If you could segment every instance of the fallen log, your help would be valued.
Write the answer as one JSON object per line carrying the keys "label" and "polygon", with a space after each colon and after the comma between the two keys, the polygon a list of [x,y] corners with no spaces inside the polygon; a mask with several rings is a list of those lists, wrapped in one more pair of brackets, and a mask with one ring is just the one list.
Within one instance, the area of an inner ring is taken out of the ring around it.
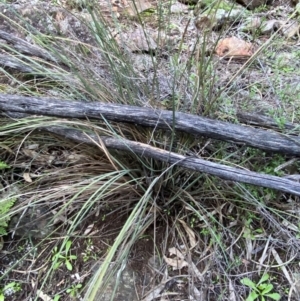
{"label": "fallen log", "polygon": [[18,59],[8,55],[4,55],[0,54],[0,66],[3,67],[9,68],[13,70],[27,74],[33,74],[35,73],[34,69],[29,66],[23,62]]}
{"label": "fallen log", "polygon": [[158,128],[173,129],[197,136],[199,135],[225,141],[240,143],[267,151],[277,152],[296,156],[300,155],[300,136],[295,136],[287,135],[270,130],[259,129],[248,126],[239,125],[198,116],[185,113],[162,110],[139,107],[126,105],[101,103],[97,102],[90,103],[75,101],[71,101],[48,98],[27,97],[16,95],[0,94],[0,111],[15,113],[24,113],[69,118],[93,119],[132,123],[138,125]]}
{"label": "fallen log", "polygon": [[[59,63],[59,61],[45,50],[26,41],[20,38],[6,32],[2,30],[0,30],[0,39],[4,40],[8,43],[9,47],[5,44],[0,45],[0,47],[5,49],[8,50],[12,48],[13,47],[16,52],[18,52],[32,56],[38,57],[43,59],[57,63]],[[24,72],[27,73],[27,71]]]}
{"label": "fallen log", "polygon": [[265,116],[261,114],[256,114],[243,112],[239,111],[241,112],[237,112],[237,117],[240,122],[246,124],[259,127],[271,129],[275,129],[275,130],[280,132],[284,131],[286,133],[290,133],[294,134],[297,133],[297,136],[300,132],[300,125],[298,124],[294,124],[289,122],[285,122],[282,124],[280,124],[274,120],[274,119],[267,116]]}
{"label": "fallen log", "polygon": [[300,184],[294,181],[285,178],[257,173],[243,169],[228,166],[193,157],[188,157],[164,150],[145,144],[121,138],[115,138],[103,136],[98,136],[94,134],[86,134],[81,131],[75,129],[65,128],[57,126],[52,126],[40,129],[63,137],[79,143],[85,143],[91,145],[95,145],[95,141],[101,145],[102,143],[109,149],[114,149],[132,152],[142,157],[148,157],[168,163],[171,165],[177,165],[194,171],[201,172],[219,177],[226,180],[245,183],[277,190],[300,196]]}

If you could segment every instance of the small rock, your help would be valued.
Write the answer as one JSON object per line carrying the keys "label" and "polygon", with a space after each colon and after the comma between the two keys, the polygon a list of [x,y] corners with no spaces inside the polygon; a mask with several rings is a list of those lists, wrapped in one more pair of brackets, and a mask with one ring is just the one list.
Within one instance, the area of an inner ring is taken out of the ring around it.
{"label": "small rock", "polygon": [[218,56],[225,58],[245,58],[249,57],[253,55],[253,46],[252,44],[240,39],[236,37],[231,37],[220,40],[217,46],[215,51]]}
{"label": "small rock", "polygon": [[288,39],[290,39],[297,36],[299,37],[300,35],[300,26],[298,22],[294,21],[295,22],[290,22],[284,26],[281,30],[282,34]]}
{"label": "small rock", "polygon": [[211,19],[207,16],[201,16],[197,18],[194,23],[195,25],[195,26],[199,32],[203,32],[211,30],[213,26],[212,25]]}
{"label": "small rock", "polygon": [[273,19],[262,23],[261,28],[261,33],[264,34],[269,34],[276,30],[281,26],[281,22],[277,20]]}
{"label": "small rock", "polygon": [[174,14],[187,13],[188,13],[188,6],[178,2],[177,2],[173,4],[172,4],[170,8],[170,12]]}
{"label": "small rock", "polygon": [[252,31],[252,32],[260,28],[262,24],[262,22],[261,18],[257,17],[250,17],[249,19],[248,17],[242,25],[241,28],[242,31]]}
{"label": "small rock", "polygon": [[233,9],[229,11],[220,8],[213,11],[209,11],[202,14],[195,20],[195,24],[196,28],[200,31],[214,29],[212,30],[217,30],[221,28],[224,23],[229,22],[235,22],[243,18],[244,15],[242,10],[240,9]]}
{"label": "small rock", "polygon": [[138,26],[134,29],[135,30],[129,31],[125,34],[121,36],[116,36],[116,40],[119,45],[127,47],[131,52],[151,52],[156,50],[157,46],[156,42],[153,39],[148,31],[140,25],[136,25]]}
{"label": "small rock", "polygon": [[151,55],[145,54],[132,54],[131,60],[132,60],[134,68],[141,72],[146,72],[153,68],[153,62],[155,61],[155,57],[151,57]]}
{"label": "small rock", "polygon": [[147,0],[134,0],[136,1],[129,0],[128,4],[130,5],[126,8],[126,12],[128,16],[134,17],[143,12],[153,7],[152,6]]}

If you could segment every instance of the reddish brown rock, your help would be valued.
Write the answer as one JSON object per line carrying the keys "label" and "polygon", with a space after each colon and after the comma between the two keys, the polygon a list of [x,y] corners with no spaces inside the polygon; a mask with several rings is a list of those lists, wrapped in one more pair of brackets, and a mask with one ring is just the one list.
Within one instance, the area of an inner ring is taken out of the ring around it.
{"label": "reddish brown rock", "polygon": [[253,54],[254,48],[252,44],[240,39],[236,37],[229,37],[220,40],[215,50],[216,54],[221,57],[226,58],[247,58],[252,56]]}

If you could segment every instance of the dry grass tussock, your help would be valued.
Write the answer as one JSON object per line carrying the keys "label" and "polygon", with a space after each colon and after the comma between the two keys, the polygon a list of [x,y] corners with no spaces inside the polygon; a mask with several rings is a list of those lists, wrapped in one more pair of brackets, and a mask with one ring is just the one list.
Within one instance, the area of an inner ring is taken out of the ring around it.
{"label": "dry grass tussock", "polygon": [[[65,119],[37,116],[1,114],[0,123],[0,160],[9,166],[0,170],[1,182],[0,201],[5,204],[13,199],[13,206],[0,214],[7,222],[1,250],[0,300],[51,300],[227,300],[234,301],[261,300],[265,297],[284,300],[298,300],[300,295],[299,258],[299,198],[263,188],[227,181],[124,151],[108,150],[98,138],[92,145],[76,143],[42,130],[53,125],[77,129],[83,133],[125,138],[179,153],[260,172],[281,176],[296,173],[298,162],[287,156],[267,153],[241,145],[169,131],[145,128],[106,121]],[[1,93],[53,97],[67,100],[98,101],[178,110],[237,122],[236,111],[244,106],[249,110],[264,111],[272,105],[271,98],[285,79],[297,78],[297,74],[280,77],[278,69],[278,77],[269,85],[271,78],[264,76],[263,68],[219,60],[204,48],[203,37],[190,30],[187,15],[168,15],[169,28],[163,27],[168,3],[159,3],[149,24],[122,16],[118,19],[101,18],[97,5],[79,10],[59,6],[49,0],[27,12],[24,7],[1,5],[2,30],[42,50],[34,56],[24,50],[28,45],[5,41],[4,36],[0,42],[3,67],[0,68]],[[132,53],[127,47],[117,42],[119,38],[137,24],[151,32],[157,29],[164,36],[168,30],[181,37],[177,44],[160,43],[154,54],[151,50]],[[274,106],[268,111],[280,126],[282,121],[298,122],[297,100],[291,105],[287,99],[289,90],[278,107]],[[256,105],[255,98],[259,93],[266,93],[265,101]],[[230,28],[218,33],[220,37],[236,28]],[[68,24],[68,31],[63,32],[62,19]],[[174,25],[179,19],[182,23],[179,29]],[[146,59],[149,69],[141,68]],[[243,102],[247,90],[249,102]],[[294,120],[286,119],[293,112]],[[251,93],[260,89],[255,97]]]}

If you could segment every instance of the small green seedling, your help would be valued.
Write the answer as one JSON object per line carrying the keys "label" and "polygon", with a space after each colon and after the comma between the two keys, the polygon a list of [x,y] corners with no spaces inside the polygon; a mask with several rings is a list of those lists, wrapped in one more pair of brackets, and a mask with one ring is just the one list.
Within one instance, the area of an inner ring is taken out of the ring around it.
{"label": "small green seedling", "polygon": [[72,243],[70,240],[66,243],[64,251],[59,250],[57,246],[53,249],[52,254],[53,252],[52,260],[54,264],[54,269],[57,269],[64,263],[68,270],[71,271],[72,271],[72,266],[71,261],[77,259],[77,256],[75,255],[70,254],[70,250]]}
{"label": "small green seedling", "polygon": [[4,162],[0,160],[0,170],[3,169],[9,168],[11,167]]}
{"label": "small green seedling", "polygon": [[273,290],[273,285],[265,282],[269,279],[269,274],[264,274],[261,278],[257,284],[252,281],[248,278],[243,278],[241,281],[242,284],[248,286],[251,290],[250,294],[249,295],[245,301],[253,301],[257,299],[261,301],[266,301],[266,297],[276,301],[280,299],[281,297],[278,293],[274,293],[270,292]]}
{"label": "small green seedling", "polygon": [[11,282],[4,286],[4,288],[0,288],[0,301],[4,301],[5,300],[5,296],[11,296],[15,293],[21,290],[21,287],[19,283],[13,282]]}
{"label": "small green seedling", "polygon": [[82,288],[82,284],[77,284],[75,285],[75,284],[73,285],[69,288],[68,288],[66,292],[71,296],[69,297],[76,298],[78,294],[78,291]]}
{"label": "small green seedling", "polygon": [[85,262],[86,262],[91,258],[95,259],[95,260],[97,259],[95,254],[94,253],[94,248],[92,240],[90,238],[85,242],[86,246],[86,250],[82,253],[84,263]]}

